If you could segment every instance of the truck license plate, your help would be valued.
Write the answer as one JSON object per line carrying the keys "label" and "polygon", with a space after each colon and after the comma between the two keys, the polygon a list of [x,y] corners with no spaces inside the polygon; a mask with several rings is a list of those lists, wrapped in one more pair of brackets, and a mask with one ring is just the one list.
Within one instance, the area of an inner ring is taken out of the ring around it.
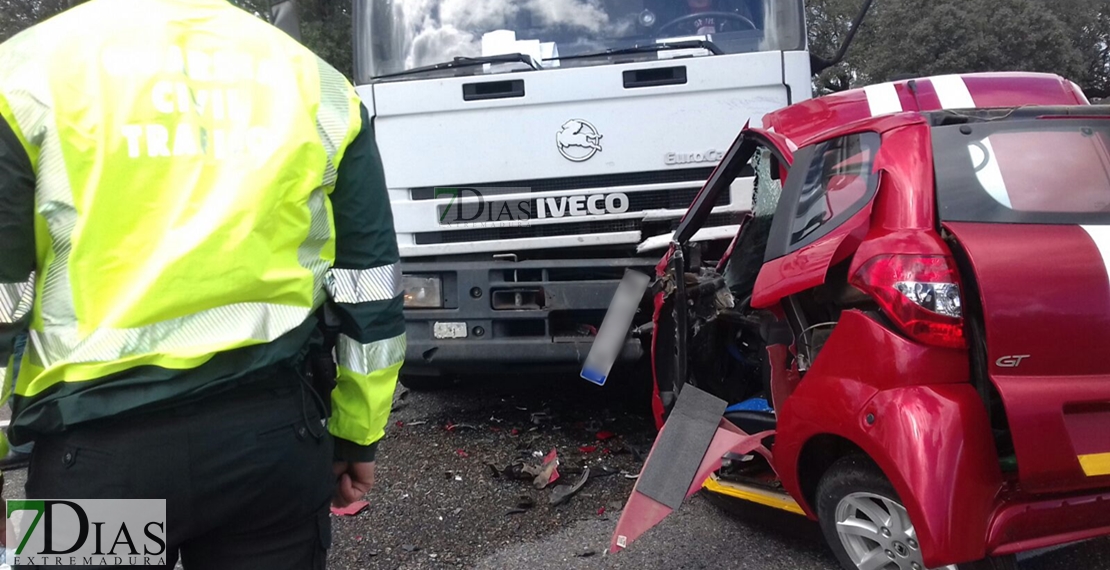
{"label": "truck license plate", "polygon": [[627,270],[615,293],[605,317],[583,366],[581,373],[582,378],[598,385],[604,385],[613,365],[618,357],[622,348],[634,316],[650,280],[647,275],[633,270]]}
{"label": "truck license plate", "polygon": [[467,324],[464,322],[436,322],[433,326],[433,336],[437,339],[458,339],[467,337]]}

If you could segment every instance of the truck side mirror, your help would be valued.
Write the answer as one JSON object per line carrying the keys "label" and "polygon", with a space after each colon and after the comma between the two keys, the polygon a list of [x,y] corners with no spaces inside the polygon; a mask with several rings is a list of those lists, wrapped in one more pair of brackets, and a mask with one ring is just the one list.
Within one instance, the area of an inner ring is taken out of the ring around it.
{"label": "truck side mirror", "polygon": [[271,20],[273,25],[284,31],[299,42],[301,39],[299,17],[295,0],[277,0],[271,4]]}
{"label": "truck side mirror", "polygon": [[816,75],[829,68],[841,62],[844,58],[849,47],[872,4],[873,0],[865,0],[861,9],[852,22],[851,28],[837,52],[831,59],[824,59],[810,52],[811,68],[811,74]]}

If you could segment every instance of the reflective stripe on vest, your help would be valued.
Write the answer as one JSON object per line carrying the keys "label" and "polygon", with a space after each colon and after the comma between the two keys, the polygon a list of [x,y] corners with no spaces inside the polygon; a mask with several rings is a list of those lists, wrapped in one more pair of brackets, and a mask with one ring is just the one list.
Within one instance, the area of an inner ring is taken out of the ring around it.
{"label": "reflective stripe on vest", "polygon": [[[18,393],[32,396],[59,381],[94,378],[107,371],[148,364],[185,368],[200,365],[216,352],[273,341],[303,323],[324,300],[328,269],[334,261],[334,234],[329,199],[344,151],[361,127],[357,95],[342,76],[295,42],[239,19],[246,14],[230,5],[209,4],[204,31],[191,36],[187,27],[158,24],[179,19],[188,5],[150,2],[150,34],[111,34],[116,21],[106,8],[82,7],[84,16],[99,21],[79,23],[65,14],[0,46],[0,112],[14,127],[36,166],[36,215],[41,229],[38,279],[27,357],[36,377],[21,379]],[[13,286],[0,284],[0,320],[12,312]],[[66,26],[87,30],[90,25],[104,25],[103,35],[66,34]]]}
{"label": "reflective stripe on vest", "polygon": [[30,312],[33,300],[35,273],[32,273],[27,282],[10,284],[0,283],[0,324],[11,324],[20,320]]}
{"label": "reflective stripe on vest", "polygon": [[337,340],[336,350],[337,358],[340,365],[358,374],[365,375],[399,364],[403,361],[406,349],[406,338],[404,334],[394,337],[366,344],[362,344],[346,335],[340,334]]}
{"label": "reflective stripe on vest", "polygon": [[389,300],[394,298],[402,292],[401,283],[401,272],[399,264],[391,264],[364,270],[333,269],[328,273],[327,286],[328,292],[337,303],[360,303]]}

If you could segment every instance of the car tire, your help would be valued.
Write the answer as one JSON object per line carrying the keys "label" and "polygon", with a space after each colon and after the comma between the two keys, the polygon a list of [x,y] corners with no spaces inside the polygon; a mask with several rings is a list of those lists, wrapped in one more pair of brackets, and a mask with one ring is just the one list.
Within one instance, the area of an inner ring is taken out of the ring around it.
{"label": "car tire", "polygon": [[[826,540],[842,567],[847,570],[870,568],[874,570],[924,570],[918,543],[908,514],[893,487],[880,470],[870,459],[862,455],[851,455],[842,458],[833,464],[819,482],[815,501],[819,524]],[[1017,570],[1016,557],[1008,556],[943,567],[934,570]],[[841,532],[849,528],[853,532]]]}
{"label": "car tire", "polygon": [[438,376],[428,375],[402,375],[399,379],[400,383],[405,387],[411,390],[421,392],[427,392],[444,390],[454,386],[456,382],[456,378],[451,375]]}

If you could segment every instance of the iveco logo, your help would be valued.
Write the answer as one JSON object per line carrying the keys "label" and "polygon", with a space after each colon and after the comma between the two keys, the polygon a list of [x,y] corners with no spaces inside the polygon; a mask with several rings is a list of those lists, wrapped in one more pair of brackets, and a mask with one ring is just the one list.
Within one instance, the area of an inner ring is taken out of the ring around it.
{"label": "iveco logo", "polygon": [[600,143],[602,136],[592,124],[580,119],[572,119],[563,124],[556,137],[557,147],[562,156],[570,161],[579,162],[586,161],[602,150]]}
{"label": "iveco logo", "polygon": [[996,365],[1005,368],[1014,368],[1019,367],[1023,359],[1030,357],[1030,355],[1011,355],[1001,357],[996,360]]}
{"label": "iveco logo", "polygon": [[581,195],[565,197],[551,197],[536,200],[536,211],[538,219],[563,217],[564,215],[575,216],[581,216],[611,214],[621,214],[629,211],[629,197],[624,193],[617,192],[609,194]]}
{"label": "iveco logo", "polygon": [[694,164],[695,163],[713,163],[718,162],[724,158],[724,152],[713,149],[710,149],[703,152],[685,153],[677,153],[673,152],[665,154],[664,161],[666,165]]}

